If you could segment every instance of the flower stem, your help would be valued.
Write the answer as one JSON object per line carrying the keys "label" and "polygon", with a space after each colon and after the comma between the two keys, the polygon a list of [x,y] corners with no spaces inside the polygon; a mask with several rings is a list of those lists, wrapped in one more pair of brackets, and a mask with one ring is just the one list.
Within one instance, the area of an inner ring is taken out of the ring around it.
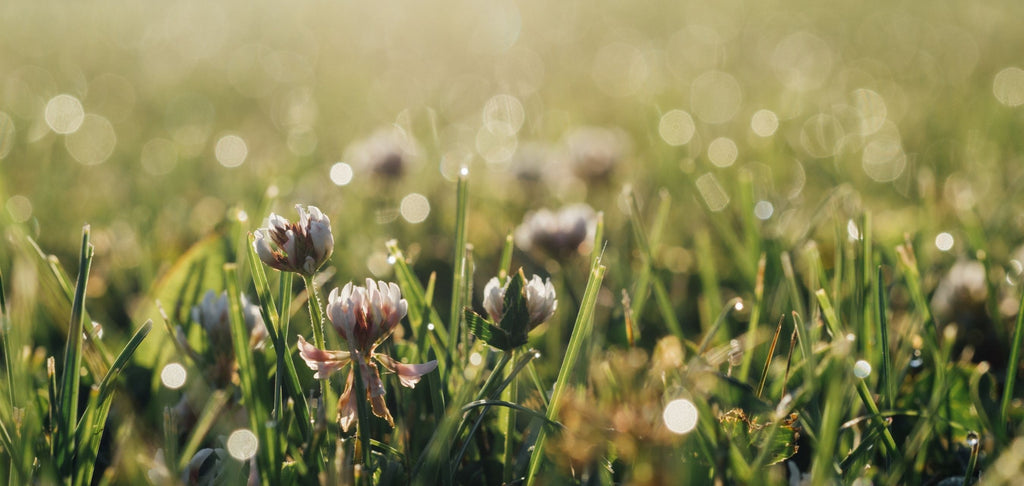
{"label": "flower stem", "polygon": [[323,327],[323,315],[319,295],[312,277],[303,275],[303,279],[307,293],[307,301],[313,332],[314,343],[317,348],[322,349],[326,349]]}
{"label": "flower stem", "polygon": [[[514,444],[514,435],[516,423],[516,416],[513,410],[509,409],[505,415],[504,459],[503,482],[506,484],[511,484],[515,469],[513,448]],[[511,370],[508,378],[512,380],[511,384],[505,391],[506,401],[510,403],[517,403],[517,381],[515,376],[516,370]],[[512,349],[507,353],[510,357],[510,361],[514,362],[517,354],[517,349]]]}

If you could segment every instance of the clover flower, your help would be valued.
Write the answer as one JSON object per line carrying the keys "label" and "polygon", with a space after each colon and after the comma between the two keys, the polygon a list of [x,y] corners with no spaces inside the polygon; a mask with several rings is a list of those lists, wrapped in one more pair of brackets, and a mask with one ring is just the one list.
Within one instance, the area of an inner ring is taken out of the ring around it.
{"label": "clover flower", "polygon": [[257,229],[253,245],[260,259],[269,266],[278,270],[295,272],[305,276],[312,276],[330,257],[333,251],[334,243],[329,218],[314,206],[309,206],[305,209],[300,205],[295,205],[300,217],[298,222],[291,222],[272,212],[268,219],[268,227]]}
{"label": "clover flower", "polygon": [[566,136],[565,142],[568,153],[569,164],[572,171],[577,177],[585,182],[595,183],[608,180],[615,168],[621,161],[628,145],[625,135],[621,132],[609,129],[594,127],[582,127],[573,131]]}
{"label": "clover flower", "polygon": [[527,251],[537,248],[555,257],[564,258],[578,251],[581,245],[593,234],[596,223],[596,214],[590,206],[581,203],[566,206],[555,212],[548,209],[543,209],[533,212],[527,213],[521,225],[515,229],[515,239],[518,246]]}
{"label": "clover flower", "polygon": [[[208,362],[207,376],[218,386],[222,387],[231,382],[235,367],[235,358],[231,341],[228,297],[226,291],[219,294],[208,289],[200,303],[192,308],[191,314],[192,320],[200,325],[206,334],[208,343],[206,350]],[[240,299],[245,324],[250,333],[249,346],[254,349],[262,349],[266,343],[268,332],[257,305],[250,303],[245,296],[241,294]],[[203,361],[189,345],[185,331],[179,325],[176,340],[198,361]]]}
{"label": "clover flower", "polygon": [[387,180],[395,180],[402,177],[414,160],[419,150],[415,141],[402,129],[396,127],[380,128],[365,139],[351,145],[347,151],[347,156],[357,167],[371,172],[378,177]]}
{"label": "clover flower", "polygon": [[[539,275],[533,275],[523,289],[523,293],[529,318],[529,328],[531,329],[548,320],[554,313],[557,307],[557,301],[554,287],[549,279],[542,280]],[[511,278],[502,286],[499,279],[494,277],[485,285],[483,306],[492,320],[499,323],[504,315],[504,305],[505,295],[511,281]]]}
{"label": "clover flower", "polygon": [[436,360],[421,364],[404,364],[385,354],[376,352],[376,348],[389,337],[408,310],[408,305],[397,284],[367,279],[365,287],[348,283],[340,290],[336,288],[328,296],[327,315],[333,327],[347,343],[348,351],[322,350],[307,342],[302,336],[297,337],[300,355],[310,369],[316,371],[314,378],[323,379],[351,364],[345,387],[338,404],[338,417],[343,430],[348,431],[357,416],[354,385],[354,373],[357,366],[365,388],[362,392],[370,402],[374,414],[394,426],[394,421],[386,406],[384,386],[380,377],[377,363],[398,376],[402,385],[413,389],[423,375],[432,371],[438,366]]}

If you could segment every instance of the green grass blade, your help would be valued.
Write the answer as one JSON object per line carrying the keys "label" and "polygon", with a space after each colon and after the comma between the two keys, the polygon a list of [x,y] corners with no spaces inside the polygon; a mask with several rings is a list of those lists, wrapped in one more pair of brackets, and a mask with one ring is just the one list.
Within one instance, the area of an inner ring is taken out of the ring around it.
{"label": "green grass blade", "polygon": [[[606,268],[596,259],[581,302],[580,311],[574,324],[567,351],[563,360],[547,411],[547,417],[549,421],[554,421],[558,414],[562,395],[566,392],[569,386],[569,379],[578,364],[577,360],[581,353],[585,339],[590,333],[593,323],[594,312],[597,301],[597,297]],[[545,429],[541,429],[538,435],[530,461],[527,477],[527,485],[533,485],[544,459],[544,450],[546,438]]]}
{"label": "green grass blade", "polygon": [[190,433],[185,446],[181,451],[179,455],[178,466],[178,470],[184,469],[187,465],[189,461],[199,449],[207,434],[213,427],[232,395],[223,390],[216,390],[211,394]]}
{"label": "green grass blade", "polygon": [[13,409],[17,403],[15,397],[15,390],[17,387],[14,377],[13,369],[14,363],[11,358],[10,331],[10,320],[6,303],[4,279],[2,271],[0,271],[0,342],[5,361],[4,365],[7,383],[9,406]]}
{"label": "green grass blade", "polygon": [[[466,229],[468,204],[468,170],[464,167],[460,173],[457,186],[457,198],[455,224],[454,254],[453,261],[453,279],[451,296],[452,300],[449,315],[447,349],[455,350],[461,330],[463,298],[465,294],[466,279],[468,278],[466,253],[467,247],[467,233]],[[449,361],[452,357],[449,353]]]}
{"label": "green grass blade", "polygon": [[1011,348],[1009,363],[1007,367],[1007,375],[999,412],[999,427],[1004,428],[1009,427],[1009,412],[1015,386],[1017,375],[1017,371],[1020,361],[1021,356],[1020,352],[1024,338],[1024,291],[1022,295],[1018,310]]}
{"label": "green grass blade", "polygon": [[880,265],[877,269],[877,276],[875,282],[877,288],[876,305],[876,321],[879,327],[882,362],[880,373],[881,388],[884,393],[883,402],[885,408],[891,410],[895,402],[897,385],[893,376],[893,369],[888,330],[888,321],[886,313],[887,305],[885,287],[882,268]]}
{"label": "green grass blade", "polygon": [[[740,381],[747,381],[754,354],[753,350],[757,344],[757,329],[759,324],[761,309],[763,305],[764,285],[765,272],[767,259],[765,254],[761,254],[758,263],[754,289],[754,301],[752,305],[744,347],[745,351],[743,354],[740,371],[738,377]],[[768,361],[770,362],[770,355]]]}
{"label": "green grass blade", "polygon": [[78,402],[80,378],[79,370],[81,366],[83,334],[85,311],[85,299],[88,276],[95,249],[89,241],[90,228],[87,224],[83,229],[79,268],[68,331],[58,396],[57,422],[54,434],[55,450],[55,458],[61,475],[68,478],[72,473],[74,450],[74,432],[78,422]]}

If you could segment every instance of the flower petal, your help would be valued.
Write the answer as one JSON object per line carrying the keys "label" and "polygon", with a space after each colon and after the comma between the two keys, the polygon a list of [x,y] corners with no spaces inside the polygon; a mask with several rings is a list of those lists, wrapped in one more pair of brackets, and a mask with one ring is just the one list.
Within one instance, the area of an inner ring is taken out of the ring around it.
{"label": "flower petal", "polygon": [[356,421],[358,416],[356,403],[352,399],[352,395],[354,384],[354,374],[350,372],[347,379],[346,387],[343,393],[340,397],[337,405],[338,415],[338,420],[343,430],[347,433],[352,425]]}
{"label": "flower petal", "polygon": [[301,357],[309,368],[316,371],[314,378],[319,379],[324,379],[334,372],[339,370],[350,362],[350,356],[348,351],[324,351],[305,341],[301,334],[298,338],[298,346]]}
{"label": "flower petal", "polygon": [[404,364],[396,360],[385,354],[375,354],[374,357],[384,366],[398,376],[402,385],[410,388],[414,388],[416,384],[420,381],[421,377],[437,368],[438,362],[435,360],[420,364]]}

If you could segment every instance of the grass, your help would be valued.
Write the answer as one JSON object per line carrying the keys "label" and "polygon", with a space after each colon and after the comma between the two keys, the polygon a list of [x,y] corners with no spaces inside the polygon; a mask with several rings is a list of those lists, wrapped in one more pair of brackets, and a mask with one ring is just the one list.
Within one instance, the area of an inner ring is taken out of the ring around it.
{"label": "grass", "polygon": [[[6,3],[0,13],[0,369],[0,484],[237,484],[248,479],[267,484],[794,484],[1012,484],[1024,460],[1024,392],[1018,384],[1024,328],[1021,117],[1024,82],[1018,59],[1020,5],[1012,2],[946,5],[871,1],[829,7],[791,2],[637,5],[602,2],[405,5],[185,3],[149,7]],[[351,374],[353,393],[345,396],[349,367],[318,381],[296,348],[299,336],[323,350],[352,351],[325,311],[331,289],[369,278],[397,283],[408,308],[392,332],[374,343],[375,368]],[[285,216],[295,203],[319,206],[331,220],[334,254],[315,274],[299,278],[263,264],[250,236],[273,210]],[[524,223],[526,214],[581,202],[594,209],[594,218],[550,235]],[[557,310],[533,323],[539,290],[527,285],[535,274],[555,288]],[[499,317],[484,290],[491,276],[509,283]],[[221,320],[203,318],[207,290],[224,297]],[[409,370],[402,365],[438,363],[410,388]],[[357,410],[348,431],[338,421],[346,402]]]}

